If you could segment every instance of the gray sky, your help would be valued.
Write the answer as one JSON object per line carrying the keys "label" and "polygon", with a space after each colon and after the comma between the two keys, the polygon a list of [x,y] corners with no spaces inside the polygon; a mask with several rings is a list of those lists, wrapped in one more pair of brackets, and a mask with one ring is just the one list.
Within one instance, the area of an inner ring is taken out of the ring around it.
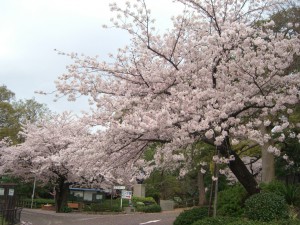
{"label": "gray sky", "polygon": [[[65,110],[71,110],[77,112],[88,109],[87,104],[82,100],[74,103],[61,100],[57,102],[53,102],[54,96],[42,96],[34,93],[35,91],[42,90],[48,92],[55,90],[54,82],[58,76],[66,71],[65,68],[71,61],[65,56],[58,55],[54,50],[55,49],[65,52],[72,52],[83,53],[86,55],[98,55],[104,59],[107,59],[107,54],[115,52],[117,48],[122,47],[130,40],[124,32],[113,29],[103,29],[102,24],[109,24],[109,20],[116,14],[110,12],[108,4],[114,1],[106,0],[0,0],[0,85],[5,84],[7,88],[15,93],[17,99],[30,99],[34,97],[38,102],[46,104],[52,111],[61,112]],[[148,0],[147,3],[157,21],[157,24],[161,31],[170,25],[170,17],[181,11],[180,3],[173,4],[171,0]],[[116,2],[124,2],[124,0],[116,0]]]}

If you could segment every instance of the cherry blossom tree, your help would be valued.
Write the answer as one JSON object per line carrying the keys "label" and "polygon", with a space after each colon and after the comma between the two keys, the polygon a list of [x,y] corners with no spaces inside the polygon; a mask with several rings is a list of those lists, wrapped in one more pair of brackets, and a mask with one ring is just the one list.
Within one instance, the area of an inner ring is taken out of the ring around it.
{"label": "cherry blossom tree", "polygon": [[[281,113],[285,113],[299,101],[300,75],[296,72],[286,72],[300,51],[299,33],[294,33],[287,37],[272,30],[273,21],[269,21],[258,27],[253,25],[281,2],[270,0],[214,0],[210,1],[190,0],[176,0],[186,6],[182,14],[172,18],[173,26],[163,33],[159,32],[144,0],[139,0],[135,3],[127,2],[123,8],[111,3],[111,10],[117,12],[117,18],[112,20],[114,26],[128,31],[132,36],[130,45],[120,49],[116,55],[111,55],[112,62],[101,62],[98,57],[80,56],[75,53],[66,54],[74,60],[74,64],[68,66],[68,71],[60,76],[56,84],[59,95],[67,95],[71,101],[82,95],[90,96],[89,102],[97,107],[90,117],[95,124],[106,127],[98,139],[99,144],[114,160],[114,166],[120,166],[139,159],[147,147],[153,143],[159,143],[155,157],[156,164],[170,166],[174,164],[173,158],[179,149],[186,149],[195,142],[202,141],[216,147],[217,153],[213,159],[219,163],[225,163],[250,194],[257,193],[259,189],[257,183],[233,147],[243,140],[251,140],[262,146],[271,139],[272,134],[263,132],[261,126],[273,126],[276,132],[294,124],[277,119],[270,122],[267,115],[275,115],[280,118]],[[280,150],[271,145],[269,151],[280,156]]]}
{"label": "cherry blossom tree", "polygon": [[81,122],[69,113],[66,112],[60,115],[53,115],[35,123],[28,123],[23,126],[23,131],[19,134],[24,138],[25,142],[21,144],[4,148],[2,149],[1,162],[1,174],[5,173],[29,180],[34,177],[39,181],[45,183],[51,183],[55,188],[56,211],[60,213],[66,204],[69,187],[72,184],[91,186],[99,185],[105,178],[101,173],[101,169],[104,164],[101,160],[101,154],[98,150],[96,156],[93,143],[94,138],[89,126]]}

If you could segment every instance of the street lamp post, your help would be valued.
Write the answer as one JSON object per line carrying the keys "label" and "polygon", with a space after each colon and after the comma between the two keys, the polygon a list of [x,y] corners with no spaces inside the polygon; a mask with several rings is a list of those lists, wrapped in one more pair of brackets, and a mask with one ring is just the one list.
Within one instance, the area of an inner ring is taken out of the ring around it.
{"label": "street lamp post", "polygon": [[32,196],[31,201],[31,210],[33,207],[33,201],[35,193],[36,183],[36,175],[34,178],[34,182],[32,195],[31,198]]}

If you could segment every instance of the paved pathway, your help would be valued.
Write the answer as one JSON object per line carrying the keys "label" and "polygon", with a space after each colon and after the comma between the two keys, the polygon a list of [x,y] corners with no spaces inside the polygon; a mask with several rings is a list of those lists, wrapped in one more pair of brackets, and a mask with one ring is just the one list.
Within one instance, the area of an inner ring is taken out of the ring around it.
{"label": "paved pathway", "polygon": [[96,214],[74,213],[56,213],[52,211],[48,211],[36,209],[27,209],[23,208],[21,216],[21,220],[30,222],[34,225],[173,225],[173,222],[180,211],[177,210],[173,211],[167,211],[160,213],[138,213],[124,214],[104,215]]}

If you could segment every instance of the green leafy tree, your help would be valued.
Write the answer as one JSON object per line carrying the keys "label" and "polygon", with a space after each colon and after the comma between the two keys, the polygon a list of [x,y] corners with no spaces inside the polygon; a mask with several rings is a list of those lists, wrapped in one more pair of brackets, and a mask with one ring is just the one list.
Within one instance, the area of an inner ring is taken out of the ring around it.
{"label": "green leafy tree", "polygon": [[0,140],[6,137],[10,138],[14,144],[22,142],[22,140],[17,136],[21,128],[21,124],[27,121],[34,122],[50,113],[50,110],[43,104],[37,102],[34,98],[30,99],[21,100],[15,101],[15,94],[4,85],[0,86]]}
{"label": "green leafy tree", "polygon": [[[21,124],[27,122],[25,121],[36,122],[40,118],[49,114],[50,114],[50,110],[43,104],[38,103],[35,99],[21,100],[15,101],[15,94],[4,85],[0,86],[0,87],[0,140],[5,138],[9,138],[12,144],[20,143],[24,141],[18,134],[21,129]],[[15,183],[18,184],[18,193],[23,196],[31,197],[32,187],[32,183],[24,182],[22,179],[9,176],[4,176],[1,178],[1,182]]]}
{"label": "green leafy tree", "polygon": [[8,90],[6,86],[2,85],[4,86],[0,86],[0,140],[1,140],[5,137],[10,137],[10,138],[14,143],[18,141],[17,135],[20,129],[20,125],[18,120],[15,116],[16,111],[13,106],[12,103],[15,97],[15,95],[12,91]]}
{"label": "green leafy tree", "polygon": [[[296,3],[292,1],[287,6],[287,7],[272,15],[272,16],[269,18],[275,22],[275,26],[273,28],[274,31],[278,33],[282,33],[288,38],[292,37],[290,36],[292,35],[299,34],[300,32],[300,6],[296,4]],[[300,56],[298,55],[294,55],[294,60],[292,64],[288,67],[286,72],[288,73],[299,72],[300,70]]]}
{"label": "green leafy tree", "polygon": [[[300,34],[300,7],[296,3],[296,1],[287,1],[285,5],[278,11],[272,14],[268,20],[261,21],[257,22],[257,26],[262,26],[263,24],[271,20],[275,23],[271,28],[275,33],[277,35],[284,35],[285,39],[290,39],[294,35]],[[275,160],[274,156],[267,151],[270,145],[274,145],[273,139],[263,145],[261,150],[262,162],[262,182],[269,183],[275,179]],[[290,74],[295,73],[300,71],[300,56],[295,54],[292,63],[285,70],[285,74]],[[268,115],[268,119],[272,121],[276,120],[278,117],[282,116],[280,112],[280,114],[276,114],[272,116]],[[262,125],[261,130],[262,134],[266,134],[268,129]]]}
{"label": "green leafy tree", "polygon": [[146,195],[152,197],[156,200],[161,199],[171,199],[178,194],[181,190],[180,183],[176,175],[171,173],[172,172],[161,170],[156,170],[154,171],[153,171],[149,178],[144,182],[146,185]]}
{"label": "green leafy tree", "polygon": [[13,104],[15,109],[16,109],[16,114],[20,122],[22,123],[27,121],[34,122],[38,121],[38,119],[50,113],[50,110],[45,106],[47,105],[39,103],[33,98],[31,99],[19,100]]}
{"label": "green leafy tree", "polygon": [[[286,136],[285,140],[279,144],[282,152],[283,153],[283,157],[276,160],[275,169],[276,167],[276,173],[279,178],[285,178],[286,184],[294,184],[300,181],[300,157],[299,153],[300,149],[300,144],[298,140],[292,137],[298,133],[300,133],[300,128],[296,126],[292,129],[291,129],[284,131],[284,135]],[[293,114],[289,115],[290,120],[295,122],[300,121],[300,106],[294,108],[294,110]]]}

